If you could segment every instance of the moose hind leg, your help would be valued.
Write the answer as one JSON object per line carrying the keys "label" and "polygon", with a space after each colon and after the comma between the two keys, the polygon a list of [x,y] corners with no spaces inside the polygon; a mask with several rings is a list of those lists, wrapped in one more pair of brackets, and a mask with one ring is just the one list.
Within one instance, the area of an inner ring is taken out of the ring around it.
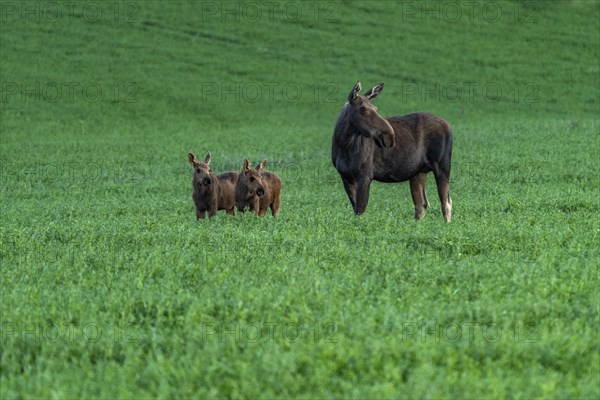
{"label": "moose hind leg", "polygon": [[419,174],[410,179],[410,189],[415,211],[415,219],[419,220],[423,217],[425,210],[427,207],[427,201],[426,199],[423,184],[424,186],[424,179],[421,178],[423,174]]}
{"label": "moose hind leg", "polygon": [[423,207],[426,209],[430,207],[430,204],[427,198],[426,192],[425,187],[426,189],[426,183],[427,173],[422,173],[418,176],[420,177],[422,191],[423,199]]}
{"label": "moose hind leg", "polygon": [[452,202],[449,192],[449,174],[439,171],[441,172],[435,173],[435,177],[442,210],[443,216],[447,223],[451,222]]}
{"label": "moose hind leg", "polygon": [[274,217],[278,214],[280,207],[280,196],[278,193],[274,198],[272,203],[270,207],[272,212],[272,216]]}

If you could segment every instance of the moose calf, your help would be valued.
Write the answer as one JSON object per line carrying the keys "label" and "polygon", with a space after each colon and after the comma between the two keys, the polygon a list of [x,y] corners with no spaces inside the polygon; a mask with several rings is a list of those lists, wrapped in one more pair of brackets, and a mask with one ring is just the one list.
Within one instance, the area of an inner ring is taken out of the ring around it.
{"label": "moose calf", "polygon": [[211,161],[211,153],[208,152],[203,162],[200,162],[191,151],[188,155],[188,160],[194,169],[193,184],[193,198],[196,208],[196,213],[197,219],[204,219],[207,211],[209,217],[213,217],[219,210],[226,210],[227,215],[234,215],[235,197],[235,189],[239,174],[236,172],[226,172],[217,176],[212,171],[209,165]]}
{"label": "moose calf", "polygon": [[261,218],[265,215],[268,208],[270,207],[274,218],[279,211],[280,205],[280,197],[282,182],[280,178],[275,174],[271,172],[262,172],[268,160],[263,161],[254,168],[249,167],[249,162],[246,158],[243,163],[243,169],[239,176],[235,191],[235,200],[237,209],[242,212],[248,207],[251,211],[256,212]]}

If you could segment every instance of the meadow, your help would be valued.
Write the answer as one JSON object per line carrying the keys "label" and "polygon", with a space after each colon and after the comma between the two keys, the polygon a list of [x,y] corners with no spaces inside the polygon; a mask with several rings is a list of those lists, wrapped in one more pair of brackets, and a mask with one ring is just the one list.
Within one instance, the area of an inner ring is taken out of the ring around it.
{"label": "meadow", "polygon": [[[600,1],[465,2],[383,1],[261,2],[179,1],[69,2],[0,2],[0,211],[0,398],[600,398],[599,285]],[[374,102],[383,116],[428,111],[444,117],[453,125],[454,143],[450,191],[454,203],[452,223],[444,223],[432,175],[427,184],[431,209],[416,223],[408,184],[373,184],[367,213],[356,218],[330,159],[334,123],[356,80],[366,88],[385,81],[383,93]],[[243,159],[270,160],[267,168],[283,179],[282,206],[277,218],[240,214],[196,221],[187,152],[203,156],[210,150],[215,171],[241,170]]]}

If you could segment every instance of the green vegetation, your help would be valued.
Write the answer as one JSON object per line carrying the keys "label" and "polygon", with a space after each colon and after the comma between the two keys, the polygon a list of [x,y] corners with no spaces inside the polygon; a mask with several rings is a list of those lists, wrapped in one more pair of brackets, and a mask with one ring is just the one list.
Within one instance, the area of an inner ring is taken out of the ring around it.
{"label": "green vegetation", "polygon": [[[454,398],[599,398],[600,392],[598,265],[599,257],[600,5],[598,1],[458,3],[418,2],[139,2],[0,2],[1,289],[0,397],[5,398],[217,397]],[[451,189],[454,205],[452,224],[443,221],[432,176],[427,189],[432,207],[423,220],[415,223],[408,184],[373,184],[367,214],[355,218],[329,155],[333,125],[355,81],[367,88],[382,81],[387,85],[376,103],[383,116],[429,110],[451,121],[455,135]],[[280,216],[260,219],[249,213],[196,222],[191,194],[191,170],[186,158],[190,150],[202,156],[211,150],[215,170],[241,169],[242,159],[263,160],[284,180]]]}

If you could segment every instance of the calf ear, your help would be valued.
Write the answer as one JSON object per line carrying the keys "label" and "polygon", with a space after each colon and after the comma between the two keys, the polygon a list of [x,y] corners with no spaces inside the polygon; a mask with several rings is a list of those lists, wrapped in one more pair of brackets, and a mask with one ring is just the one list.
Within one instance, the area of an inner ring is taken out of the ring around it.
{"label": "calf ear", "polygon": [[361,83],[359,82],[357,82],[349,94],[348,98],[348,102],[350,102],[351,103],[355,98],[357,96],[361,89]]}
{"label": "calf ear", "polygon": [[385,83],[379,83],[369,90],[364,96],[370,100],[375,98],[379,95],[383,88],[384,84]]}
{"label": "calf ear", "polygon": [[260,172],[263,170],[266,165],[268,161],[267,160],[263,160],[262,162],[257,165],[256,169]]}
{"label": "calf ear", "polygon": [[190,152],[189,154],[188,152],[188,160],[191,165],[194,166],[199,163],[199,162],[194,154]]}
{"label": "calf ear", "polygon": [[250,168],[249,167],[249,161],[246,159],[244,159],[243,164],[243,170],[244,172],[248,172]]}
{"label": "calf ear", "polygon": [[212,153],[208,152],[204,160],[205,163],[208,164],[210,163],[211,159],[211,154]]}

